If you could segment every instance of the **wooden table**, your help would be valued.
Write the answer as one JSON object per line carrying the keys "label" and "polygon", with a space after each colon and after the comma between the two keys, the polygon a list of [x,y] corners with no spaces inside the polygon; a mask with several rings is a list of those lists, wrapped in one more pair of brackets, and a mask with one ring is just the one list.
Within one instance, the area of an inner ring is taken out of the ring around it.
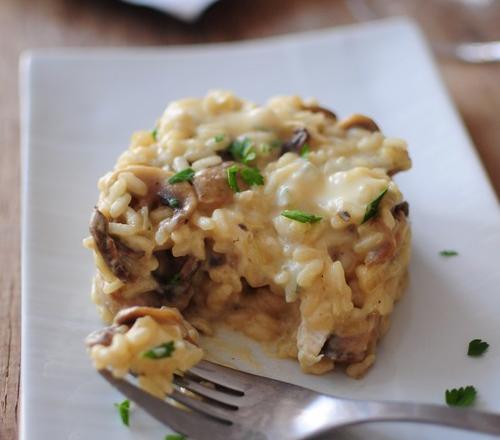
{"label": "wooden table", "polygon": [[[20,204],[18,191],[20,175],[17,75],[19,52],[29,48],[67,46],[131,46],[185,44],[238,40],[351,23],[353,19],[344,2],[331,0],[223,0],[213,6],[196,25],[187,25],[159,13],[109,0],[0,0],[0,216],[0,439],[7,440],[17,438],[20,353],[20,285],[19,218]],[[468,128],[498,194],[500,190],[500,65],[466,65],[453,61],[440,60],[439,65],[445,80]]]}

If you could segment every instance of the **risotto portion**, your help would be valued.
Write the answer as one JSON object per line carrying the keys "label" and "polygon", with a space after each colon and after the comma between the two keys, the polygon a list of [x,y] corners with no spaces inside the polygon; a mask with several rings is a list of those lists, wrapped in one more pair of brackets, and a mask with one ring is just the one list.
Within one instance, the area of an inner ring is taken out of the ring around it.
{"label": "risotto portion", "polygon": [[109,369],[115,377],[123,377],[130,372],[137,376],[139,384],[142,388],[157,396],[162,397],[172,391],[172,379],[174,373],[186,371],[202,359],[203,352],[197,345],[198,333],[191,325],[184,320],[178,310],[165,307],[158,308],[140,307],[135,306],[121,310],[115,317],[112,325],[89,335],[86,340],[94,364],[97,369]]}
{"label": "risotto portion", "polygon": [[[374,362],[377,342],[387,329],[394,304],[404,289],[410,250],[408,206],[391,176],[411,167],[405,141],[384,136],[373,119],[357,114],[339,120],[333,112],[296,96],[274,98],[260,107],[224,91],[212,91],[205,98],[180,100],[169,104],[153,130],[134,133],[129,149],[121,155],[114,169],[99,180],[100,196],[90,224],[91,235],[84,244],[94,252],[97,270],[91,294],[104,320],[110,322],[130,307],[175,308],[198,330],[210,336],[218,324],[225,324],[261,342],[272,343],[278,356],[296,358],[304,372],[320,374],[333,369],[335,364],[344,365],[349,376],[360,377]],[[114,361],[111,348],[144,326],[160,333],[166,331],[154,318],[142,317],[126,332],[115,335],[109,348],[96,345],[91,351],[97,367],[107,366],[121,373],[124,368],[138,369],[135,357]],[[155,337],[152,344],[161,343],[165,337]],[[145,368],[145,377],[158,374]],[[192,355],[180,370],[197,357]],[[142,347],[125,351],[138,353]]]}

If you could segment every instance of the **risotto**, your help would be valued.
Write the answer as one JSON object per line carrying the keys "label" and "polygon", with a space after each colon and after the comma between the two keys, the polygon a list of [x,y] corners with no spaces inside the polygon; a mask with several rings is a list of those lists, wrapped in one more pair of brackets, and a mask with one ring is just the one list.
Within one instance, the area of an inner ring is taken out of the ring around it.
{"label": "risotto", "polygon": [[[385,137],[373,119],[357,114],[341,119],[314,101],[305,101],[296,96],[272,98],[264,107],[242,100],[226,91],[214,91],[199,99],[185,99],[170,103],[153,130],[134,133],[129,149],[120,156],[114,169],[98,181],[100,194],[90,225],[91,235],[84,244],[93,251],[97,268],[91,295],[105,321],[114,323],[89,339],[90,353],[97,368],[109,368],[118,377],[130,370],[138,374],[143,386],[154,393],[169,393],[172,372],[187,370],[203,356],[197,345],[197,331],[210,335],[222,323],[258,341],[272,344],[278,356],[296,358],[304,372],[322,374],[341,364],[350,377],[360,378],[374,362],[377,343],[387,330],[394,304],[404,290],[410,253],[408,206],[391,176],[412,166],[404,140]],[[146,353],[164,346],[175,347],[167,358],[148,358]]]}

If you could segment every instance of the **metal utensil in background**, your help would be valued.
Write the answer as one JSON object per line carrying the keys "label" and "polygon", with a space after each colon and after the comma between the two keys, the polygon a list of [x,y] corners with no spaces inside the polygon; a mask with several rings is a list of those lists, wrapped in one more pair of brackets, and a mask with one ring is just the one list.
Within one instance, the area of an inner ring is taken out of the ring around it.
{"label": "metal utensil in background", "polygon": [[392,16],[405,15],[415,18],[420,24],[427,36],[434,51],[438,56],[450,58],[468,63],[488,63],[500,61],[500,0],[345,0],[355,20],[366,21]]}

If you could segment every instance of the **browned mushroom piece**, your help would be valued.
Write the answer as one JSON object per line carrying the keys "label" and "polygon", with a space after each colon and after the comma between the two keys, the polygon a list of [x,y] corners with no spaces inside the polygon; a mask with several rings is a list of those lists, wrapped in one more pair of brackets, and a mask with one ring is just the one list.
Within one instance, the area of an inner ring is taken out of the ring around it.
{"label": "browned mushroom piece", "polygon": [[313,105],[309,106],[305,105],[304,104],[303,109],[309,111],[313,113],[322,113],[326,118],[331,119],[336,122],[337,118],[337,117],[335,113],[328,109],[317,105]]}
{"label": "browned mushroom piece", "polygon": [[373,312],[368,315],[366,319],[366,327],[362,332],[344,335],[340,334],[332,335],[327,341],[322,351],[324,355],[337,362],[344,363],[353,363],[362,361],[366,356],[374,347],[380,335],[380,330],[381,318],[379,312]]}
{"label": "browned mushroom piece", "polygon": [[130,248],[120,241],[120,239],[109,235],[108,228],[108,219],[96,208],[91,219],[89,230],[95,242],[98,251],[101,255],[104,261],[114,275],[124,282],[130,281],[134,278],[133,273],[133,268],[139,258],[144,256],[144,251],[136,251]]}
{"label": "browned mushroom piece", "polygon": [[350,116],[341,120],[338,125],[342,128],[346,130],[353,128],[360,128],[365,129],[372,132],[380,131],[379,126],[370,118],[366,116],[359,114],[354,114]]}
{"label": "browned mushroom piece", "polygon": [[159,265],[157,269],[152,274],[158,284],[158,291],[162,298],[162,304],[182,310],[187,307],[194,293],[193,280],[202,263],[193,256],[179,257],[174,257],[170,250],[157,251],[154,255],[158,259]]}
{"label": "browned mushroom piece", "polygon": [[[224,206],[232,201],[234,193],[228,183],[227,169],[236,163],[232,161],[226,161],[217,166],[207,168],[197,172],[193,179],[193,186],[198,198],[199,205],[207,209],[213,209]],[[239,173],[237,177],[238,187],[243,191],[250,187],[240,178]]]}
{"label": "browned mushroom piece", "polygon": [[131,205],[134,209],[138,209],[144,206],[151,208],[157,203],[158,193],[162,188],[172,174],[158,167],[138,165],[134,165],[120,171],[123,172],[131,172],[147,186],[147,192],[145,196],[140,197],[134,196],[132,200]]}
{"label": "browned mushroom piece", "polygon": [[281,148],[280,155],[282,155],[288,152],[300,153],[301,148],[307,143],[309,142],[311,137],[309,131],[305,128],[300,128],[295,130],[292,138],[288,141],[282,144]]}
{"label": "browned mushroom piece", "polygon": [[187,222],[195,211],[198,204],[198,200],[195,192],[191,184],[187,182],[180,182],[173,184],[165,183],[157,193],[158,196],[161,203],[172,208],[174,213],[173,216],[162,221],[162,227],[167,227],[171,232],[181,225]]}
{"label": "browned mushroom piece", "polygon": [[178,324],[182,323],[182,317],[177,309],[166,307],[156,308],[152,307],[134,306],[121,310],[115,317],[113,323],[118,326],[125,325],[130,327],[134,324],[136,320],[142,317],[149,316],[155,320],[158,324]]}
{"label": "browned mushroom piece", "polygon": [[377,246],[372,250],[368,252],[364,261],[367,266],[371,266],[384,263],[390,260],[394,257],[396,249],[396,242],[392,237],[385,240]]}
{"label": "browned mushroom piece", "polygon": [[127,329],[119,325],[114,324],[95,331],[88,335],[85,340],[85,344],[90,348],[96,345],[100,345],[107,346],[111,345],[112,341],[114,335],[118,333],[122,333]]}
{"label": "browned mushroom piece", "polygon": [[392,208],[392,213],[396,218],[407,217],[409,216],[409,203],[405,201],[396,205]]}

